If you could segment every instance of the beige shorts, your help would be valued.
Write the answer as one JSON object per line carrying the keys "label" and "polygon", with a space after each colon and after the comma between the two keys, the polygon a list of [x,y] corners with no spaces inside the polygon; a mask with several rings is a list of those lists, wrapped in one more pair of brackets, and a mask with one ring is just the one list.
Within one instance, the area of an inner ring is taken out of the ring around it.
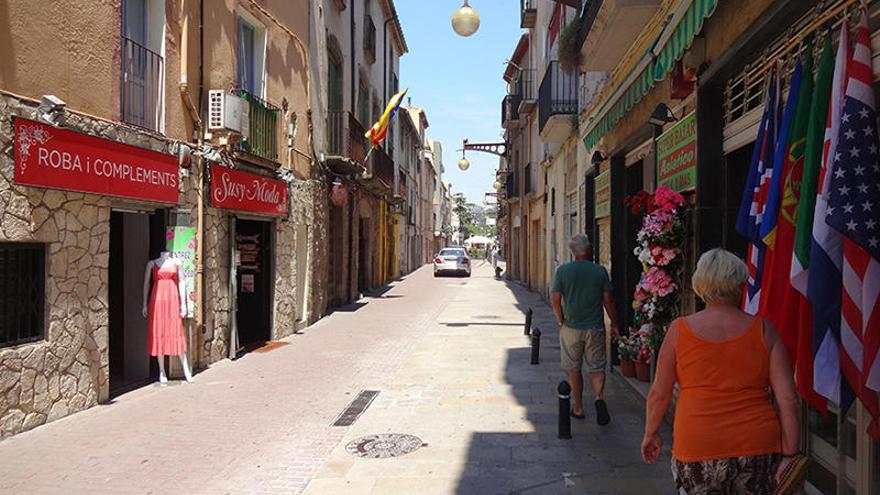
{"label": "beige shorts", "polygon": [[606,367],[606,346],[604,330],[575,330],[563,325],[560,329],[561,364],[563,369],[568,370],[581,369],[583,360],[586,362],[588,372],[604,372]]}

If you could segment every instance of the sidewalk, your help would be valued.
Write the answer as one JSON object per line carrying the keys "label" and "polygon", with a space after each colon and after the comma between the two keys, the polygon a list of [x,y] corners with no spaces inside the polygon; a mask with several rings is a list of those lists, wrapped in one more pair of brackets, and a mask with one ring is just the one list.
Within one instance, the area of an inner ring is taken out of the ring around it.
{"label": "sidewalk", "polygon": [[[536,295],[512,283],[495,280],[488,265],[476,266],[471,281],[463,285],[435,322],[424,329],[425,335],[397,374],[382,387],[380,395],[347,433],[305,492],[310,495],[359,494],[393,495],[474,494],[480,495],[583,494],[645,495],[674,493],[668,462],[669,429],[664,430],[667,447],[666,460],[650,467],[641,463],[639,447],[643,429],[644,407],[632,390],[612,374],[607,385],[607,399],[613,419],[609,426],[597,427],[591,399],[587,401],[587,420],[573,420],[573,440],[558,440],[556,387],[565,374],[559,367],[558,329],[550,309]],[[383,459],[360,458],[348,453],[345,445],[361,436],[383,433],[403,433],[418,436],[425,445],[409,455]],[[528,338],[523,335],[523,313],[530,307],[534,308],[534,325],[543,331],[540,366],[530,366]]]}

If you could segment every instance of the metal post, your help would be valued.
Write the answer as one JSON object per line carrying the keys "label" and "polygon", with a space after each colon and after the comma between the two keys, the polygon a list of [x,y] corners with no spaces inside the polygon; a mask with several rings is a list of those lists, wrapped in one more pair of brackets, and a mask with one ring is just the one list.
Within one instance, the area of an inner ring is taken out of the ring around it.
{"label": "metal post", "polygon": [[538,365],[539,363],[540,341],[542,333],[539,328],[535,328],[531,334],[531,365]]}
{"label": "metal post", "polygon": [[559,409],[558,426],[558,438],[563,439],[571,439],[571,418],[570,414],[571,402],[571,388],[567,381],[563,380],[558,386]]}
{"label": "metal post", "polygon": [[526,317],[524,327],[524,335],[528,336],[531,332],[531,324],[533,315],[533,311],[530,307],[526,313]]}

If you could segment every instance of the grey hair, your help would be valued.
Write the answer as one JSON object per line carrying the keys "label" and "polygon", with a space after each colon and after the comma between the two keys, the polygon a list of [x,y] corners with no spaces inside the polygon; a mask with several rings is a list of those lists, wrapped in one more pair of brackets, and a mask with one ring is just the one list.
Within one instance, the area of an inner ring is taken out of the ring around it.
{"label": "grey hair", "polygon": [[587,255],[588,251],[591,246],[590,240],[586,235],[582,234],[573,235],[569,241],[568,245],[571,250],[573,254],[582,256]]}

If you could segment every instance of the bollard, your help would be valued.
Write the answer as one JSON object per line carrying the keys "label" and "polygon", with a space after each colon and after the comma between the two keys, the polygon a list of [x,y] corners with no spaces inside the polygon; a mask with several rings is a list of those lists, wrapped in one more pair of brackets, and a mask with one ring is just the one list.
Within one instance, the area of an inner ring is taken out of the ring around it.
{"label": "bollard", "polygon": [[541,333],[540,329],[536,328],[532,331],[531,338],[531,365],[538,365],[539,363],[540,341],[542,333]]}
{"label": "bollard", "polygon": [[526,313],[526,317],[524,327],[524,335],[529,336],[531,332],[531,325],[532,321],[533,311],[530,307]]}
{"label": "bollard", "polygon": [[558,438],[563,439],[571,439],[571,418],[570,414],[571,408],[571,388],[567,381],[563,380],[558,387],[559,406],[558,429]]}

